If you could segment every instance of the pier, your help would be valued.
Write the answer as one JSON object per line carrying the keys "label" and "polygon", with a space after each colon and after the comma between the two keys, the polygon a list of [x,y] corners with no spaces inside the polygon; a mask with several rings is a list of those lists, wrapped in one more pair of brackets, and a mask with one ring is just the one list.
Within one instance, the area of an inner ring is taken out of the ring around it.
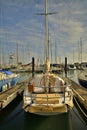
{"label": "pier", "polygon": [[75,82],[69,79],[67,80],[70,80],[71,84],[71,87],[73,91],[74,95],[74,97],[76,97],[78,101],[82,104],[82,105],[87,111],[87,89],[83,87]]}
{"label": "pier", "polygon": [[26,86],[26,81],[22,82],[13,87],[6,91],[0,94],[0,109],[3,109],[4,108],[10,103],[19,95],[23,93],[24,89]]}

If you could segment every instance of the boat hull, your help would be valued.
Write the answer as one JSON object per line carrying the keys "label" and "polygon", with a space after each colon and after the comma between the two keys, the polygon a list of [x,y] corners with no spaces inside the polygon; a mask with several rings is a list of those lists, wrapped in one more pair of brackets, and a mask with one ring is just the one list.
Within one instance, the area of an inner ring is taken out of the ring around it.
{"label": "boat hull", "polygon": [[[63,96],[56,93],[43,94],[45,93],[41,94],[35,94],[33,95],[29,94],[27,98],[25,95],[23,99],[24,101],[23,108],[25,111],[26,112],[27,112],[39,115],[48,115],[46,116],[60,114],[68,112],[68,108],[72,108],[73,106],[73,101],[72,99],[67,102],[67,99],[66,99],[64,104],[64,97],[60,97]],[[29,97],[30,96],[32,97]]]}
{"label": "boat hull", "polygon": [[55,106],[46,106],[48,105],[42,106],[25,106],[23,109],[27,112],[34,114],[46,116],[55,115],[59,114],[66,113],[68,112],[68,108],[66,104],[65,105],[57,106],[53,107]]}
{"label": "boat hull", "polygon": [[68,82],[67,84],[63,84],[64,82],[64,80],[57,76],[53,74],[47,73],[48,74],[44,74],[36,75],[36,77],[32,78],[29,83],[28,86],[27,88],[26,86],[23,96],[23,108],[25,111],[26,112],[33,113],[31,114],[45,115],[49,116],[50,115],[54,115],[58,114],[67,113],[68,111],[69,106],[71,109],[73,106],[73,94],[71,90],[68,86]]}
{"label": "boat hull", "polygon": [[81,85],[86,88],[87,88],[87,80],[79,79],[78,77],[78,80],[80,84]]}
{"label": "boat hull", "polygon": [[6,79],[2,80],[0,80],[0,92],[2,92],[7,90],[16,85],[20,77],[18,74],[16,77]]}
{"label": "boat hull", "polygon": [[20,77],[19,75],[17,76],[13,78],[12,77],[11,86],[12,86],[16,85]]}

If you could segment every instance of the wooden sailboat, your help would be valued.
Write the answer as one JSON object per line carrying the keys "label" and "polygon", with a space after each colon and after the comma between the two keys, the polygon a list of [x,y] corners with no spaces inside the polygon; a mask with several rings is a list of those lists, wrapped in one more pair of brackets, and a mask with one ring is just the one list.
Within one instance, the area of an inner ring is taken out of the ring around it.
{"label": "wooden sailboat", "polygon": [[73,96],[72,91],[69,87],[70,84],[69,83],[64,81],[63,79],[58,76],[53,74],[50,69],[50,64],[49,60],[48,47],[48,17],[49,13],[47,11],[47,0],[46,0],[45,9],[45,14],[44,12],[45,17],[46,29],[46,59],[43,72],[42,74],[39,74],[33,77],[29,82],[28,86],[25,90],[23,96],[23,109],[27,112],[35,114],[44,115],[53,115],[61,113],[63,113],[67,112],[69,107],[72,108],[73,106]]}

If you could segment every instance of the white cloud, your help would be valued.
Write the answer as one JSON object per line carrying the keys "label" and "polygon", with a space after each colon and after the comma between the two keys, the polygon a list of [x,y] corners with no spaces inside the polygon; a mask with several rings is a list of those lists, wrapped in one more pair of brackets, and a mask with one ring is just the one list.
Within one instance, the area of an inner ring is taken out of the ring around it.
{"label": "white cloud", "polygon": [[[5,17],[6,14],[8,14],[8,13],[4,14],[4,20],[6,20],[0,27],[0,36],[2,40],[2,42],[6,43],[7,42],[10,44],[14,44],[17,40],[21,47],[21,45],[25,45],[29,44],[30,48],[32,52],[32,56],[34,56],[34,54],[37,58],[41,53],[41,50],[44,57],[44,51],[45,37],[44,32],[45,34],[44,21],[44,16],[37,15],[34,13],[40,13],[44,12],[44,4],[43,0],[39,2],[34,0],[33,1],[25,0],[26,1],[22,0],[22,2],[21,4],[20,2],[21,0],[18,0],[12,3],[12,0],[9,1],[11,2],[7,2],[6,0],[3,1],[2,12],[4,9],[5,6],[6,8],[6,10],[10,8],[7,7],[11,7],[12,10],[8,10],[9,13],[9,15]],[[87,26],[86,28],[87,22],[87,16],[86,18],[87,12],[87,8],[83,8],[87,6],[87,4],[86,0],[81,1],[77,1],[65,0],[49,0],[48,3],[49,3],[48,7],[49,7],[48,11],[51,12],[60,12],[56,14],[49,16],[49,27],[50,41],[52,42],[53,54],[55,50],[54,42],[55,43],[56,42],[59,56],[63,57],[64,53],[67,57],[67,55],[72,58],[73,48],[77,46],[77,43],[81,36],[83,40],[85,45],[86,45],[87,41]],[[30,12],[30,10],[32,7],[32,12]],[[15,16],[11,14],[15,14],[17,16]],[[14,12],[15,10],[16,8],[16,13]],[[74,53],[77,55],[77,52]],[[78,49],[74,50],[77,51],[77,50]],[[12,21],[12,26],[11,24]],[[67,52],[68,49],[68,54]],[[23,5],[24,3],[24,7]],[[13,10],[12,8],[13,6]]]}

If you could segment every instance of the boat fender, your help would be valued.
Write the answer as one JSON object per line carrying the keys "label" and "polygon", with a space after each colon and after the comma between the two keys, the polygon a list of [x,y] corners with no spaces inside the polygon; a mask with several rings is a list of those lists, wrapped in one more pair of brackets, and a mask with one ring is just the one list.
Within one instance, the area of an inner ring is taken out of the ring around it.
{"label": "boat fender", "polygon": [[60,86],[63,86],[64,84],[62,80],[58,81],[60,82]]}
{"label": "boat fender", "polygon": [[34,92],[34,85],[35,87],[34,83],[33,81],[33,83],[29,83],[28,86],[28,91],[30,92]]}

